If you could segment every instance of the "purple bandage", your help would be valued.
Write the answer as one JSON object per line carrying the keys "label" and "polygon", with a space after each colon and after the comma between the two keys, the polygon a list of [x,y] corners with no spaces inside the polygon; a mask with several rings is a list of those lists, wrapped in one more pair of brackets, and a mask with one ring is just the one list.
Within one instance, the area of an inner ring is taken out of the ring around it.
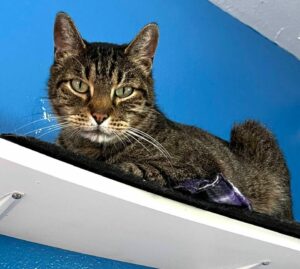
{"label": "purple bandage", "polygon": [[225,179],[222,174],[217,174],[216,178],[212,180],[204,179],[191,179],[185,180],[181,182],[173,188],[177,189],[190,192],[192,194],[206,193],[208,200],[216,203],[223,204],[233,205],[242,207],[246,207],[250,210],[252,210],[251,202],[240,192],[238,188],[233,185],[229,180]]}

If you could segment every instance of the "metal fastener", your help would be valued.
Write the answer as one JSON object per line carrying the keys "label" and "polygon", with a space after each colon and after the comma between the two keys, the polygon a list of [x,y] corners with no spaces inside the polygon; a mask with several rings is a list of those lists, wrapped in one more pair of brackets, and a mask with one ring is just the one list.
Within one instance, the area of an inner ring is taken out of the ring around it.
{"label": "metal fastener", "polygon": [[17,199],[21,199],[23,195],[21,193],[15,192],[12,194],[12,198]]}

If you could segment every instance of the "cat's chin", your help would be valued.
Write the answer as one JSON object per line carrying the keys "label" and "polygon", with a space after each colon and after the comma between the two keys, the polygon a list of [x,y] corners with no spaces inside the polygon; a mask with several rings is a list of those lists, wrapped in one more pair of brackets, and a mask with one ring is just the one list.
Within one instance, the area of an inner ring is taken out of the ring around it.
{"label": "cat's chin", "polygon": [[115,136],[114,135],[110,135],[98,132],[82,132],[81,135],[85,138],[93,142],[98,143],[110,143],[114,141],[115,140]]}

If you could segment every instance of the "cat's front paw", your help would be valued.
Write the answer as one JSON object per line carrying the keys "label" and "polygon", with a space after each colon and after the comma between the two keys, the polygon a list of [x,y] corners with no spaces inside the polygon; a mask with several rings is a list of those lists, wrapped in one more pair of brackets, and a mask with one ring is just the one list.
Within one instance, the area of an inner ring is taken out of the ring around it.
{"label": "cat's front paw", "polygon": [[158,169],[150,165],[142,164],[137,164],[126,162],[118,165],[118,167],[126,173],[131,174],[132,174],[138,177],[143,178],[143,180],[155,182],[155,183],[160,185],[161,186],[165,186],[167,183],[166,179],[164,179],[164,178]]}
{"label": "cat's front paw", "polygon": [[138,177],[143,177],[143,172],[136,164],[128,162],[125,162],[118,165],[118,166],[121,170],[125,172],[125,173],[132,174]]}

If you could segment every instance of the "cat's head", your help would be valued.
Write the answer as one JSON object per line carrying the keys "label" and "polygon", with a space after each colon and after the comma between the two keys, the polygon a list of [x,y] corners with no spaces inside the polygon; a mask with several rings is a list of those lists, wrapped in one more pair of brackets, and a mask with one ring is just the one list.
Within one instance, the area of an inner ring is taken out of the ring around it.
{"label": "cat's head", "polygon": [[154,118],[155,109],[152,74],[151,70],[154,56],[158,41],[158,27],[155,23],[147,24],[130,43],[125,45],[118,45],[106,43],[90,43],[82,39],[71,18],[66,13],[58,13],[54,27],[55,59],[51,69],[51,73],[49,81],[49,96],[54,110],[62,127],[72,135],[79,135],[94,142],[105,143],[116,141],[122,136],[130,135],[131,132],[137,132],[146,128]]}

